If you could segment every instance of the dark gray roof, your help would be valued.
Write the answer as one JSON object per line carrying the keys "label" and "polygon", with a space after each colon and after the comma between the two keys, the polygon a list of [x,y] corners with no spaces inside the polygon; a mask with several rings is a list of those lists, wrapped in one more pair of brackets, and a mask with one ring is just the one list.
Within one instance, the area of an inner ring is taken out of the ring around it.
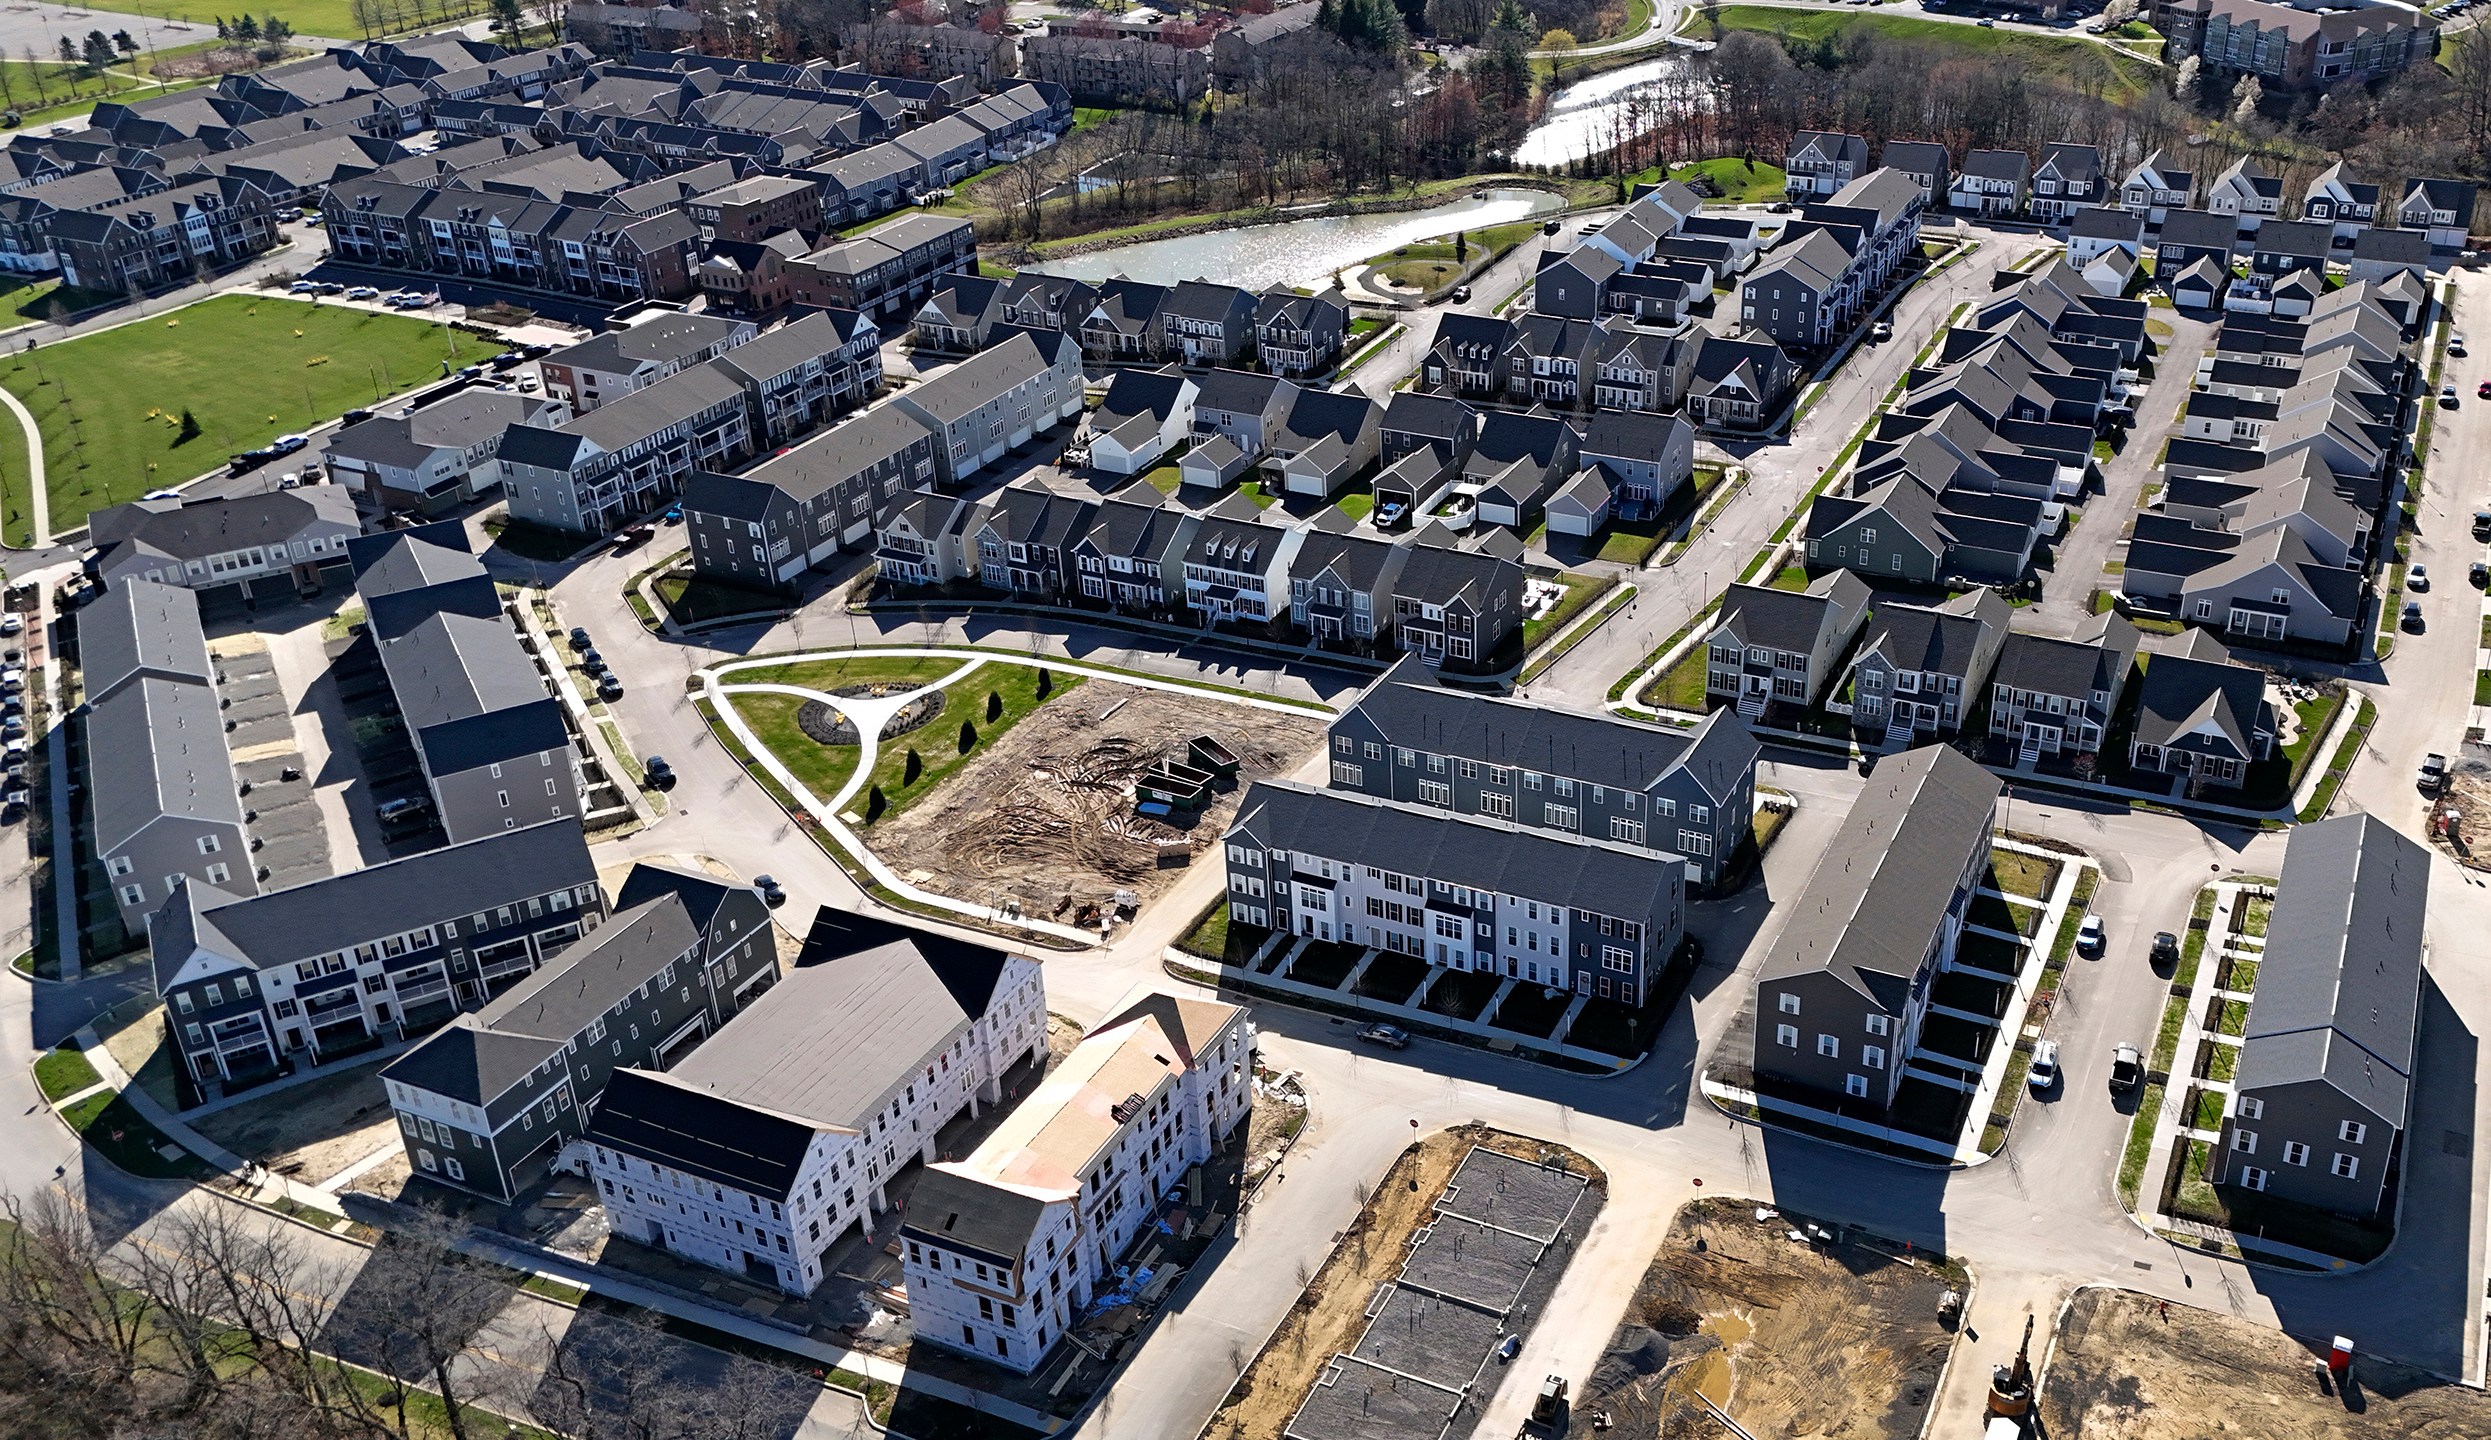
{"label": "dark gray roof", "polygon": [[2095,206],[2076,212],[2070,227],[2070,237],[2118,241],[2132,244],[2141,242],[2148,218],[2142,213],[2112,206]]}
{"label": "dark gray roof", "polygon": [[918,445],[931,445],[931,433],[919,418],[897,406],[880,405],[865,410],[817,436],[735,477],[697,471],[686,484],[683,501],[687,510],[755,519],[760,518],[759,504],[773,490],[799,502],[807,501]]}
{"label": "dark gray roof", "polygon": [[90,700],[102,699],[137,674],[157,675],[207,686],[215,674],[206,645],[195,594],[184,588],[130,577],[117,582],[78,615],[77,630],[83,685]]}
{"label": "dark gray roof", "polygon": [[503,832],[253,897],[237,898],[208,886],[188,883],[155,917],[155,963],[160,984],[180,967],[194,943],[260,969],[286,964],[450,919],[461,919],[517,900],[595,884],[597,874],[578,821],[560,820]]}
{"label": "dark gray roof", "polygon": [[96,847],[100,851],[116,850],[157,819],[169,816],[240,828],[244,818],[231,764],[217,692],[205,685],[142,676],[95,702],[84,720],[89,753],[99,761],[87,767]]}
{"label": "dark gray roof", "polygon": [[2009,607],[1993,591],[1983,587],[1940,607],[1882,604],[1873,609],[1860,654],[1881,651],[1899,668],[1960,677],[1967,686],[1977,686],[1984,677],[1970,671],[1990,635],[2004,635],[2009,619]]}
{"label": "dark gray roof", "polygon": [[1180,371],[1133,369],[1119,370],[1109,383],[1103,400],[1097,409],[1098,421],[1094,422],[1100,431],[1114,430],[1116,422],[1144,415],[1163,421],[1174,412],[1187,381]]}
{"label": "dark gray roof", "polygon": [[1731,711],[1716,711],[1694,730],[1681,730],[1436,684],[1416,658],[1406,658],[1376,681],[1335,724],[1336,730],[1358,716],[1374,727],[1388,745],[1573,778],[1584,783],[1642,791],[1682,768],[1709,794],[1726,799],[1751,774],[1759,747],[1744,720]]}
{"label": "dark gray roof", "polygon": [[1760,981],[1830,974],[1891,1013],[1899,1012],[1975,850],[1985,845],[2002,782],[1948,746],[1933,744],[1881,762],[1836,834],[1760,970]]}
{"label": "dark gray roof", "polygon": [[903,392],[903,399],[944,424],[955,423],[1011,389],[1045,373],[1061,356],[1061,349],[1051,355],[1039,345],[1036,331],[1014,328],[1007,339]]}
{"label": "dark gray roof", "polygon": [[134,501],[89,515],[91,541],[108,552],[98,564],[110,569],[124,545],[180,561],[259,546],[279,546],[290,542],[311,527],[326,522],[354,533],[359,530],[352,497],[341,487],[325,485],[247,495],[192,500]]}
{"label": "dark gray roof", "polygon": [[1198,378],[1197,413],[1206,410],[1261,414],[1272,404],[1274,395],[1295,389],[1294,382],[1278,377],[1226,368],[1216,368]]}
{"label": "dark gray roof", "polygon": [[[749,1193],[786,1199],[815,1138],[829,1128],[714,1095],[684,1082],[681,1077],[628,1068],[616,1071],[608,1080],[585,1138],[590,1142]],[[706,1054],[716,1044],[715,1037],[694,1055]]]}
{"label": "dark gray roof", "polygon": [[1677,857],[1597,839],[1530,829],[1512,823],[1274,780],[1257,780],[1241,802],[1228,835],[1244,835],[1259,848],[1296,851],[1428,877],[1448,884],[1523,896],[1610,916],[1640,916],[1656,908],[1659,896],[1680,886],[1683,863]]}
{"label": "dark gray roof", "polygon": [[2156,243],[2228,251],[2234,247],[2239,235],[2238,220],[2235,216],[2194,209],[2169,210],[2158,234]]}
{"label": "dark gray roof", "polygon": [[2138,647],[2138,633],[2123,617],[2106,613],[2081,629],[2073,640],[2015,631],[2009,635],[2000,651],[1993,682],[2034,693],[2084,697],[2099,689],[2117,695]]}
{"label": "dark gray roof", "polygon": [[580,940],[477,1012],[478,1022],[490,1030],[567,1043],[701,942],[681,900],[667,894],[617,913],[591,935]]}
{"label": "dark gray roof", "polygon": [[1959,173],[1980,178],[2021,182],[2030,174],[2031,159],[2025,151],[1991,149],[1967,151],[1959,168]]}
{"label": "dark gray roof", "polygon": [[2258,229],[2254,242],[2255,252],[2302,258],[2327,258],[2332,245],[2332,226],[2328,223],[2267,219]]}
{"label": "dark gray roof", "polygon": [[971,1173],[948,1166],[927,1167],[910,1196],[902,1232],[925,1243],[977,1255],[1008,1268],[1018,1263],[1049,1202],[1022,1190],[988,1182]]}
{"label": "dark gray roof", "polygon": [[727,343],[748,324],[708,315],[661,314],[656,318],[594,337],[546,357],[546,363],[611,373],[633,372],[645,366],[669,364]]}
{"label": "dark gray roof", "polygon": [[853,1127],[868,1119],[885,1093],[925,1066],[992,1003],[1009,951],[825,907],[819,911],[800,958],[767,1000],[740,1013],[671,1072],[680,1085],[740,1106],[764,1109],[827,1126]]}
{"label": "dark gray roof", "polygon": [[562,1050],[564,1043],[528,1035],[506,1034],[484,1028],[476,1015],[461,1015],[380,1070],[381,1078],[481,1108]]}
{"label": "dark gray roof", "polygon": [[2261,727],[2266,708],[2263,670],[2231,661],[2225,649],[2206,631],[2192,630],[2178,651],[2155,655],[2145,670],[2140,687],[2135,739],[2142,744],[2170,747],[2176,738],[2209,722],[2216,726],[2243,759],[2254,759],[2253,734]]}
{"label": "dark gray roof", "polygon": [[2431,852],[2372,814],[2355,813],[2293,828],[2276,894],[2234,1084],[2242,1092],[2308,1081],[2330,1084],[2393,1126],[2405,1125],[2413,1068]]}
{"label": "dark gray roof", "polygon": [[706,931],[720,906],[730,895],[752,893],[749,888],[713,876],[641,860],[633,865],[614,897],[616,911],[627,911],[663,896],[672,896],[682,905],[692,924]]}
{"label": "dark gray roof", "polygon": [[1724,594],[1717,627],[1728,629],[1742,644],[1802,653],[1812,650],[1826,627],[1838,628],[1868,603],[1868,588],[1847,570],[1837,570],[1817,579],[1804,591],[1787,591],[1765,586],[1734,584]]}

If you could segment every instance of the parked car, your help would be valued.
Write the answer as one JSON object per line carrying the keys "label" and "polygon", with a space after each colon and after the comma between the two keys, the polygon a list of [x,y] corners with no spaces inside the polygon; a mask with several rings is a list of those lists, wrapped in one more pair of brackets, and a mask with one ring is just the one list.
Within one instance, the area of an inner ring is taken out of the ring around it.
{"label": "parked car", "polygon": [[517,384],[518,390],[524,394],[534,394],[539,388],[539,379],[534,373],[520,375]]}
{"label": "parked car", "polygon": [[2059,1049],[2057,1042],[2045,1039],[2036,1043],[2027,1071],[2027,1087],[2035,1094],[2045,1093],[2054,1087],[2060,1078]]}
{"label": "parked car", "polygon": [[628,527],[614,536],[610,547],[617,552],[628,551],[652,540],[655,534],[654,529],[646,525]]}
{"label": "parked car", "polygon": [[2101,918],[2097,915],[2087,915],[2080,925],[2076,940],[2076,951],[2089,957],[2097,957],[2103,953],[2106,943],[2106,936]]}
{"label": "parked car", "polygon": [[582,668],[593,674],[607,668],[600,652],[592,645],[579,648],[579,662]]}
{"label": "parked car", "polygon": [[1891,323],[1885,320],[1879,320],[1872,328],[1870,336],[1871,343],[1882,343],[1892,339],[1893,331]]}
{"label": "parked car", "polygon": [[568,640],[575,651],[584,651],[592,647],[593,643],[590,634],[584,627],[573,626],[568,633]]}
{"label": "parked car", "polygon": [[1467,284],[1463,284],[1453,287],[1450,298],[1454,303],[1465,303],[1471,300],[1473,295],[1472,287]]}
{"label": "parked car", "polygon": [[15,611],[0,612],[0,636],[16,636],[24,630],[24,618]]}
{"label": "parked car", "polygon": [[315,293],[318,288],[317,283],[306,279],[293,281],[288,287],[289,293],[298,294],[306,294]]}
{"label": "parked car", "polygon": [[1357,1039],[1395,1050],[1405,1049],[1410,1042],[1410,1037],[1406,1031],[1394,1025],[1378,1023],[1367,1026],[1355,1033]]}
{"label": "parked car", "polygon": [[2123,1043],[2114,1046],[2110,1082],[2114,1090],[2132,1089],[2141,1082],[2144,1073],[2141,1054],[2135,1046]]}
{"label": "parked car", "polygon": [[597,696],[601,701],[610,702],[620,699],[624,693],[624,688],[618,677],[608,672],[597,678]]}
{"label": "parked car", "polygon": [[2491,589],[2491,565],[2477,560],[2470,565],[2468,575],[2469,582],[2479,589]]}
{"label": "parked car", "polygon": [[298,488],[303,482],[300,474],[296,472],[287,472],[280,475],[277,482],[277,488],[281,490],[290,490]]}
{"label": "parked car", "polygon": [[2453,409],[2458,407],[2459,402],[2457,390],[2453,383],[2442,384],[2438,398],[2438,403],[2441,408]]}
{"label": "parked car", "polygon": [[367,301],[379,298],[382,293],[376,287],[368,286],[355,286],[346,291],[346,299],[358,301]]}
{"label": "parked car", "polygon": [[679,524],[683,522],[684,514],[682,505],[678,503],[669,506],[660,517],[662,522],[668,524]]}
{"label": "parked car", "polygon": [[338,282],[325,281],[318,283],[315,287],[315,293],[324,296],[342,295],[347,287]]}
{"label": "parked car", "polygon": [[385,826],[412,823],[431,811],[431,804],[428,799],[418,796],[408,796],[382,802],[376,809],[376,818]]}
{"label": "parked car", "polygon": [[646,780],[650,786],[661,790],[672,789],[677,778],[668,762],[661,756],[651,755],[645,763]]}
{"label": "parked car", "polygon": [[777,908],[783,905],[786,899],[785,893],[776,880],[767,874],[754,877],[753,885],[769,908]]}
{"label": "parked car", "polygon": [[2149,963],[2156,967],[2176,964],[2180,956],[2180,944],[2177,936],[2171,932],[2157,932],[2153,939],[2149,956]]}
{"label": "parked car", "polygon": [[2437,795],[2445,788],[2449,777],[2449,764],[2445,755],[2435,752],[2426,754],[2420,765],[2417,777],[2417,787],[2424,795]]}
{"label": "parked car", "polygon": [[2400,629],[2411,632],[2419,632],[2425,629],[2422,609],[2418,602],[2407,600],[2403,605],[2400,620]]}
{"label": "parked car", "polygon": [[2462,357],[2466,354],[2466,342],[2465,337],[2461,332],[2451,333],[2446,352],[2451,356]]}
{"label": "parked car", "polygon": [[2425,564],[2417,562],[2409,566],[2406,573],[2406,583],[2409,590],[2417,592],[2426,592],[2429,588],[2429,581]]}
{"label": "parked car", "polygon": [[2477,385],[2477,397],[2481,399],[2491,399],[2491,380],[2486,380]]}
{"label": "parked car", "polygon": [[279,455],[291,454],[308,446],[310,442],[309,437],[301,434],[286,434],[278,437],[271,443],[270,450]]}
{"label": "parked car", "polygon": [[2482,540],[2491,540],[2491,510],[2478,510],[2473,513],[2472,522],[2472,531],[2474,538]]}

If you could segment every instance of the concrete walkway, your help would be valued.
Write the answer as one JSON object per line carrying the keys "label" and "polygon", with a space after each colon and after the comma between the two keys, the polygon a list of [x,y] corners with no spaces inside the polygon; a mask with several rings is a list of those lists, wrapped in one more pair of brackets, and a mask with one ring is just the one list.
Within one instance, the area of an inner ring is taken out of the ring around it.
{"label": "concrete walkway", "polygon": [[4,405],[14,417],[26,441],[29,452],[28,474],[33,548],[48,548],[53,542],[48,511],[48,485],[43,443],[38,424],[34,416],[15,395],[4,387],[0,387],[0,405]]}

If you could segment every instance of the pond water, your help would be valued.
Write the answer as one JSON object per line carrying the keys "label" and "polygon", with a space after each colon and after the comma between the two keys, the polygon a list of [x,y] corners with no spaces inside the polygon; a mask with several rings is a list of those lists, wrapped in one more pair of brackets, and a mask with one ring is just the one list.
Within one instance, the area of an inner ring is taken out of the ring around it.
{"label": "pond water", "polygon": [[1559,165],[1614,146],[1623,138],[1618,127],[1628,123],[1645,130],[1658,123],[1657,109],[1647,97],[1690,62],[1685,54],[1673,54],[1569,84],[1551,96],[1540,122],[1527,131],[1513,158],[1522,165]]}
{"label": "pond water", "polygon": [[1124,245],[1042,265],[1044,271],[1092,281],[1118,275],[1161,285],[1202,277],[1251,289],[1318,282],[1368,257],[1414,241],[1513,222],[1561,208],[1560,196],[1536,189],[1500,188],[1423,210],[1306,218]]}

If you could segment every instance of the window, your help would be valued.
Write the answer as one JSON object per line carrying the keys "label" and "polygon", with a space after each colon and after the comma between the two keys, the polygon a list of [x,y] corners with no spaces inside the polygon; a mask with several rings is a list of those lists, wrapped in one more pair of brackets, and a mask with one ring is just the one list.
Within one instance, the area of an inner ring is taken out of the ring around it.
{"label": "window", "polygon": [[2359,1164],[2359,1156],[2344,1152],[2337,1152],[2332,1156],[2331,1173],[2337,1177],[2349,1180],[2358,1178]]}
{"label": "window", "polygon": [[2238,1100],[2236,1111],[2239,1118],[2250,1120],[2261,1120],[2263,1113],[2263,1100],[2256,1097],[2243,1096]]}
{"label": "window", "polygon": [[1795,1015],[1801,1012],[1800,996],[1791,992],[1779,992],[1777,999],[1778,1013]]}
{"label": "window", "polygon": [[1817,1039],[1817,1053],[1820,1057],[1838,1058],[1841,1052],[1839,1037],[1828,1033],[1820,1033]]}
{"label": "window", "polygon": [[2283,1147],[2283,1162],[2289,1165],[2304,1166],[2308,1163],[2310,1149],[2306,1144],[2298,1141],[2286,1141]]}
{"label": "window", "polygon": [[1879,1070],[1885,1069],[1885,1050],[1881,1047],[1870,1045],[1863,1045],[1861,1062],[1866,1069]]}
{"label": "window", "polygon": [[1787,1048],[1796,1048],[1799,1040],[1799,1032],[1796,1026],[1785,1024],[1776,1026],[1776,1038],[1778,1043]]}
{"label": "window", "polygon": [[1866,1029],[1869,1034],[1883,1037],[1891,1033],[1891,1017],[1881,1014],[1872,1014],[1866,1017]]}
{"label": "window", "polygon": [[203,855],[218,853],[221,848],[219,837],[212,835],[204,835],[197,838],[198,851]]}
{"label": "window", "polygon": [[1866,1076],[1855,1073],[1845,1076],[1845,1095],[1857,1098],[1865,1097],[1870,1093]]}
{"label": "window", "polygon": [[2242,1154],[2255,1154],[2257,1150],[2258,1136],[2257,1132],[2235,1129],[2233,1137],[2232,1150]]}
{"label": "window", "polygon": [[2255,1191],[2265,1191],[2269,1172],[2259,1167],[2251,1166],[2242,1166],[2238,1172],[2238,1183],[2244,1188]]}
{"label": "window", "polygon": [[2339,1139],[2346,1143],[2358,1145],[2364,1143],[2366,1136],[2366,1125],[2360,1122],[2344,1121],[2339,1126]]}

